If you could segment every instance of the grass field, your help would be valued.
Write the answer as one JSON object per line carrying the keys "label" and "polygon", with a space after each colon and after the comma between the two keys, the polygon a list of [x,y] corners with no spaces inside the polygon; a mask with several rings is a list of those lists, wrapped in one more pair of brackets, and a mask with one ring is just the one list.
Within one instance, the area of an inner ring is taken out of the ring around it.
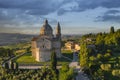
{"label": "grass field", "polygon": [[[35,61],[35,58],[31,56],[33,55],[31,53],[28,53],[24,54],[24,55],[20,57],[15,60],[13,60],[20,64],[39,64],[44,65],[48,64],[49,66],[50,62],[51,61],[45,62],[39,62]],[[61,58],[56,59],[58,60],[58,65],[65,64],[70,64],[68,63],[72,62],[67,59],[63,57]],[[63,50],[65,51],[62,51],[62,55],[63,55],[72,59],[72,52],[67,50]]]}
{"label": "grass field", "polygon": [[25,43],[12,44],[12,45],[0,46],[1,47],[13,49],[18,48],[26,48],[30,47],[30,43],[25,42]]}
{"label": "grass field", "polygon": [[21,63],[36,63],[37,61],[36,62],[34,57],[32,57],[31,53],[27,53],[25,54],[17,59],[16,58],[16,62]]}

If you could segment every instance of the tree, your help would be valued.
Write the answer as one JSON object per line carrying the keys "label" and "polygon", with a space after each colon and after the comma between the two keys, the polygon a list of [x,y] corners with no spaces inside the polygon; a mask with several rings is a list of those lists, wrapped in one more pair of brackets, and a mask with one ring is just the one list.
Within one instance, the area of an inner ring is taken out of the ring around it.
{"label": "tree", "polygon": [[120,69],[115,69],[117,70],[113,70],[112,73],[113,76],[117,76],[120,77]]}
{"label": "tree", "polygon": [[69,71],[69,65],[65,64],[63,64],[61,69],[64,73],[65,72]]}
{"label": "tree", "polygon": [[116,37],[116,45],[120,46],[120,37]]}
{"label": "tree", "polygon": [[26,53],[32,52],[31,51],[31,47],[27,47],[29,48],[26,48]]}
{"label": "tree", "polygon": [[91,48],[88,48],[88,50],[89,56],[96,55],[96,53],[95,49]]}
{"label": "tree", "polygon": [[51,55],[51,68],[54,70],[56,70],[57,63],[57,59],[55,51],[53,51]]}
{"label": "tree", "polygon": [[106,53],[105,55],[104,53],[104,58],[107,59],[108,59],[112,56],[111,55],[110,53]]}
{"label": "tree", "polygon": [[106,35],[101,33],[99,33],[96,38],[96,42],[97,50],[103,53],[104,51],[105,53],[106,47],[104,39]]}
{"label": "tree", "polygon": [[88,51],[87,47],[85,43],[84,42],[81,46],[80,55],[80,66],[84,68],[87,68],[88,66]]}
{"label": "tree", "polygon": [[116,31],[114,31],[114,26],[111,26],[110,31],[111,35],[112,34]]}
{"label": "tree", "polygon": [[97,59],[102,60],[103,59],[103,55],[99,53],[97,55]]}
{"label": "tree", "polygon": [[109,71],[111,68],[111,64],[101,64],[100,66],[102,70],[104,70]]}
{"label": "tree", "polygon": [[104,80],[104,74],[103,70],[99,69],[94,73],[94,79],[92,80]]}
{"label": "tree", "polygon": [[69,66],[64,64],[62,67],[61,71],[60,69],[59,80],[73,80],[74,76],[73,68],[69,68]]}
{"label": "tree", "polygon": [[8,69],[9,69],[9,64],[7,63],[5,63],[5,68]]}

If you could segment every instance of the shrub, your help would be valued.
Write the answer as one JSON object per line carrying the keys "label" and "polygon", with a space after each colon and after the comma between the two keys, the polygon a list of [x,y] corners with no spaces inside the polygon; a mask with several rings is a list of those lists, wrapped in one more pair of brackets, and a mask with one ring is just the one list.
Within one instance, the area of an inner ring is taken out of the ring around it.
{"label": "shrub", "polygon": [[90,61],[95,61],[96,59],[96,57],[92,56],[88,59],[90,59]]}
{"label": "shrub", "polygon": [[74,73],[72,68],[70,69],[66,72],[61,72],[60,71],[59,80],[73,80],[74,76]]}
{"label": "shrub", "polygon": [[5,68],[8,69],[9,69],[9,64],[7,63],[5,63]]}
{"label": "shrub", "polygon": [[97,58],[100,59],[102,59],[103,55],[99,53],[98,55],[97,53]]}
{"label": "shrub", "polygon": [[111,64],[101,64],[101,66],[100,66],[102,70],[109,71],[111,68]]}
{"label": "shrub", "polygon": [[67,64],[63,64],[61,70],[63,72],[67,72],[69,69],[69,65]]}
{"label": "shrub", "polygon": [[117,69],[112,71],[112,75],[115,76],[120,77],[120,69]]}
{"label": "shrub", "polygon": [[112,51],[109,49],[107,49],[107,53],[111,53]]}
{"label": "shrub", "polygon": [[111,54],[109,53],[107,53],[103,56],[106,58],[110,58],[111,56]]}

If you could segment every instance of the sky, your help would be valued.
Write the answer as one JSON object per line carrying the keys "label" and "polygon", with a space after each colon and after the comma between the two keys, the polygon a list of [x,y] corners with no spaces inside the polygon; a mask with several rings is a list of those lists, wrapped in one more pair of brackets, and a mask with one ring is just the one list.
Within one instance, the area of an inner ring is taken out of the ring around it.
{"label": "sky", "polygon": [[62,34],[84,34],[102,32],[108,32],[110,27],[113,26],[114,26],[115,29],[119,29],[120,27],[120,0],[0,0],[0,33],[14,33],[33,34],[39,34],[40,32],[40,26],[41,28],[46,18],[48,21],[52,28],[55,30],[56,25],[57,27],[57,22],[60,22],[61,27],[62,31]]}

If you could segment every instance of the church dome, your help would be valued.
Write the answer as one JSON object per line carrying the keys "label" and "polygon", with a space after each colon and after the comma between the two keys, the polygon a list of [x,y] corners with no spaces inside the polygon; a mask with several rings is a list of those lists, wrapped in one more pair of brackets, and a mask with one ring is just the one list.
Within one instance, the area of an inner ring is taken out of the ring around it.
{"label": "church dome", "polygon": [[49,25],[47,20],[46,19],[43,25],[40,29],[40,35],[52,35],[53,31],[51,26]]}

